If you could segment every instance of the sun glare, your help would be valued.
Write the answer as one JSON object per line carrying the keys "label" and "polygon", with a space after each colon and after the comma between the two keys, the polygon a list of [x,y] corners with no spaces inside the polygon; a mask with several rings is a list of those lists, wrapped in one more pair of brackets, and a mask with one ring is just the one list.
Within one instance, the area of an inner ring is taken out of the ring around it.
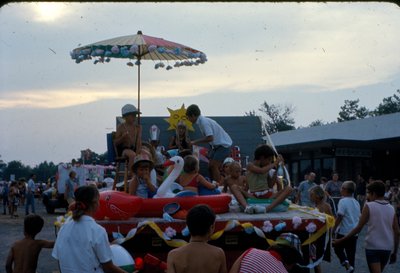
{"label": "sun glare", "polygon": [[65,8],[63,4],[61,3],[54,3],[51,2],[47,3],[39,3],[35,4],[35,9],[37,13],[37,19],[40,21],[48,22],[53,21],[57,19],[63,15],[63,9]]}

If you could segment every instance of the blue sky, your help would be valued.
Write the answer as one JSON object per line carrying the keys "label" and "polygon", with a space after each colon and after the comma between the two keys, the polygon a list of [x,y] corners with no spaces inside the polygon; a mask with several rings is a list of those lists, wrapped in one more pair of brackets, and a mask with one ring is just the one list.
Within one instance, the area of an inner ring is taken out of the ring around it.
{"label": "blue sky", "polygon": [[167,108],[178,109],[183,104],[197,103],[206,116],[240,116],[251,110],[257,110],[263,101],[275,104],[290,104],[294,106],[296,126],[306,126],[313,120],[334,121],[345,99],[360,99],[360,104],[373,109],[386,97],[393,95],[400,86],[400,56],[399,51],[400,7],[389,3],[149,3],[53,3],[11,3],[0,8],[0,108],[0,159],[5,161],[20,160],[25,164],[33,165],[46,160],[58,163],[79,157],[79,151],[88,148],[100,153],[106,150],[105,134],[115,129],[115,116],[119,115],[121,106],[126,103],[137,104],[137,70],[126,65],[127,60],[113,60],[109,63],[95,65],[89,60],[76,65],[69,55],[70,51],[79,46],[114,37],[133,34],[140,30],[145,34],[184,44],[205,52],[209,60],[204,65],[167,70],[154,69],[155,62],[149,61],[143,62],[141,74],[141,107],[144,116],[169,116]]}

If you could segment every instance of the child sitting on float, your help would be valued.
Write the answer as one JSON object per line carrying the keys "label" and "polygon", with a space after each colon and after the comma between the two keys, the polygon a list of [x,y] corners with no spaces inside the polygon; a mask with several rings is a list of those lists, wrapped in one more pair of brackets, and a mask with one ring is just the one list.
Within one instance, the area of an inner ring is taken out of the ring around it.
{"label": "child sitting on float", "polygon": [[154,162],[150,159],[149,155],[143,152],[136,156],[132,169],[134,175],[132,179],[129,184],[129,194],[137,196],[144,198],[150,198],[156,193],[157,189],[156,183],[156,179],[152,179],[150,174],[153,169],[154,171]]}
{"label": "child sitting on float", "polygon": [[159,186],[162,182],[163,181],[164,171],[165,171],[163,165],[158,165],[156,161],[156,152],[154,148],[151,144],[147,142],[143,142],[142,145],[141,150],[141,154],[146,154],[153,163],[153,167],[150,171],[150,175],[152,182],[157,181],[154,183]]}
{"label": "child sitting on float", "polygon": [[[289,185],[281,190],[277,177],[276,171],[274,170],[283,160],[282,156],[278,156],[277,160],[274,160],[275,156],[273,149],[268,145],[263,144],[257,147],[254,153],[254,161],[247,165],[246,178],[249,189],[247,192],[236,185],[232,185],[230,189],[235,198],[244,209],[244,212],[249,214],[258,213],[264,213],[269,212],[283,202],[291,194],[292,189]],[[265,206],[257,205],[249,205],[246,198],[272,199],[270,204]],[[275,193],[274,186],[276,185],[279,187]],[[269,173],[274,172],[272,176]]]}
{"label": "child sitting on float", "polygon": [[199,161],[195,156],[191,155],[187,155],[184,159],[183,173],[178,177],[177,182],[182,186],[184,191],[191,191],[197,194],[199,193],[199,187],[202,186],[211,191],[216,189],[218,192],[218,187],[217,183],[212,183],[206,180],[199,172]]}
{"label": "child sitting on float", "polygon": [[188,132],[186,124],[181,120],[177,123],[176,130],[176,132],[174,136],[171,137],[168,147],[168,150],[178,149],[178,153],[187,150],[191,151],[192,149],[191,141],[190,141]]}
{"label": "child sitting on float", "polygon": [[231,193],[230,187],[231,189],[234,185],[244,191],[248,191],[248,186],[246,180],[246,176],[242,175],[242,168],[240,164],[236,161],[233,161],[228,164],[228,171],[229,175],[224,179],[223,185],[223,191],[224,193],[228,192]]}
{"label": "child sitting on float", "polygon": [[223,192],[226,192],[227,188],[225,183],[225,179],[229,177],[230,175],[229,167],[231,163],[235,161],[232,157],[227,157],[223,162],[222,167],[221,165],[220,176],[220,181],[217,183],[221,186],[223,186]]}

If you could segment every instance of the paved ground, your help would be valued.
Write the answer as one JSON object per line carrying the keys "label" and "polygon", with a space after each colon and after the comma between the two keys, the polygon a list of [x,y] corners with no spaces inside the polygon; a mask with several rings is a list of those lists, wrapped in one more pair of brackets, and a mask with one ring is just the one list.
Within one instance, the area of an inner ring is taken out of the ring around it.
{"label": "paved ground", "polygon": [[[11,219],[8,215],[0,215],[0,259],[1,263],[0,272],[5,272],[5,262],[9,249],[13,242],[23,237],[23,220],[24,210],[21,206],[19,209],[19,217],[15,219]],[[55,240],[55,235],[54,222],[57,216],[64,214],[62,210],[56,211],[56,215],[48,215],[45,211],[44,207],[39,200],[36,200],[36,212],[45,218],[45,225],[41,233],[38,234],[37,238],[51,240]],[[47,249],[43,249],[40,255],[37,273],[50,273],[58,271],[58,266],[56,260],[51,257],[51,250]],[[361,234],[358,243],[356,262],[356,271],[361,273],[368,272],[368,269],[365,260],[365,255],[363,246],[365,230]],[[339,264],[338,260],[333,252],[332,263],[322,262],[322,272],[346,272]],[[400,272],[400,253],[396,265],[388,265],[384,273],[396,273]]]}

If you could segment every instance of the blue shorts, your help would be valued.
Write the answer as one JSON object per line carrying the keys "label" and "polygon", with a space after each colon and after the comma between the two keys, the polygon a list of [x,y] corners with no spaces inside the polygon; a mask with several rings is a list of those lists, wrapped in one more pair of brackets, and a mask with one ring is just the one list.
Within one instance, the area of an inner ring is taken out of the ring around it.
{"label": "blue shorts", "polygon": [[365,249],[367,263],[369,264],[374,263],[379,263],[384,266],[388,263],[391,253],[391,251],[389,250],[381,250],[369,249]]}
{"label": "blue shorts", "polygon": [[208,153],[209,159],[219,161],[222,163],[225,159],[225,158],[230,156],[231,152],[231,147],[225,148],[224,146],[218,145],[217,146],[213,146],[209,151],[209,155]]}

